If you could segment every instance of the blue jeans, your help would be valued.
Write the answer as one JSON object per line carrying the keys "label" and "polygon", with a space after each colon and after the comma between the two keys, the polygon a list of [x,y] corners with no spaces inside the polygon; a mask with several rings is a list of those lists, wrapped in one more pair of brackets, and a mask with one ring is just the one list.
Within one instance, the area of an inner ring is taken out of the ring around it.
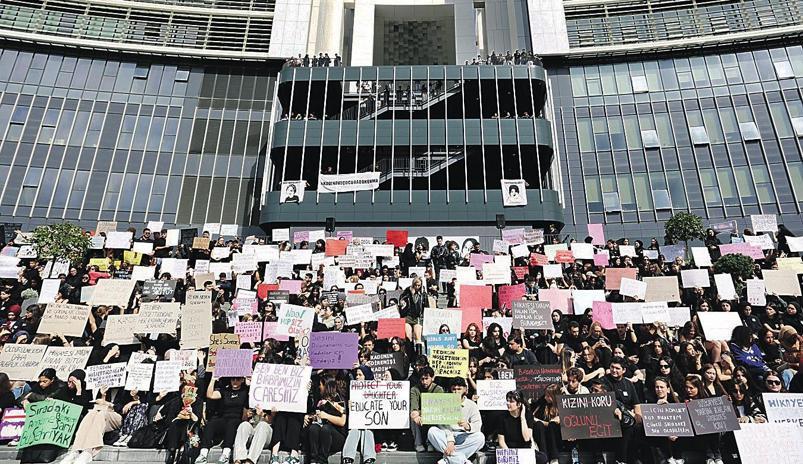
{"label": "blue jeans", "polygon": [[367,430],[351,429],[346,438],[341,457],[355,459],[356,457],[357,449],[359,441],[362,440],[362,449],[361,454],[363,462],[364,461],[371,458],[376,459],[375,441],[373,433],[371,430]]}
{"label": "blue jeans", "polygon": [[[485,438],[483,432],[477,431],[475,432],[457,432],[453,434],[455,447],[454,452],[449,456],[443,456],[447,464],[465,464],[471,456],[481,449],[485,442]],[[428,434],[428,439],[434,448],[440,452],[444,452],[448,444],[446,431],[437,427],[430,427]]]}

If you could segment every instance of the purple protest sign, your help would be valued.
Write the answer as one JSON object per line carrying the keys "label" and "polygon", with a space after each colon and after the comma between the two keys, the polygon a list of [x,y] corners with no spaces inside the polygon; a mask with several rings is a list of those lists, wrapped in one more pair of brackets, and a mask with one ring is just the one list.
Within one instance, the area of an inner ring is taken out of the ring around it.
{"label": "purple protest sign", "polygon": [[745,243],[736,243],[732,244],[725,244],[719,245],[721,255],[732,254],[741,254],[752,258],[755,260],[760,260],[765,258],[764,254],[760,246],[755,246]]}
{"label": "purple protest sign", "polygon": [[599,253],[594,255],[594,265],[597,266],[607,267],[609,264],[609,258],[608,254],[603,253]]}
{"label": "purple protest sign", "polygon": [[249,349],[228,349],[222,348],[217,350],[217,355],[214,374],[216,378],[231,377],[248,377],[252,375],[253,367],[252,363],[253,357],[253,352]]}
{"label": "purple protest sign", "polygon": [[470,256],[470,265],[475,267],[478,269],[482,269],[482,264],[487,263],[494,263],[494,255],[488,255],[477,253],[471,253]]}
{"label": "purple protest sign", "polygon": [[2,422],[0,420],[0,440],[15,440],[20,438],[25,421],[25,413],[23,408],[7,408],[3,410]]}
{"label": "purple protest sign", "polygon": [[352,369],[357,361],[358,345],[358,335],[354,333],[324,332],[312,332],[310,338],[309,356],[311,364],[313,368],[333,369]]}

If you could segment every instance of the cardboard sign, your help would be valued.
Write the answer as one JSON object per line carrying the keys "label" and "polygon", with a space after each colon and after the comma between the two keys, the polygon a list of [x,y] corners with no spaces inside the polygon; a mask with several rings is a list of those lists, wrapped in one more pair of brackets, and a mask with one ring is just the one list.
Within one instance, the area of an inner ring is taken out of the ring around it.
{"label": "cardboard sign", "polygon": [[548,385],[553,384],[560,386],[562,382],[561,378],[562,368],[560,365],[539,365],[537,366],[517,366],[513,368],[516,388],[523,392],[524,398],[536,401],[540,398]]}
{"label": "cardboard sign", "polygon": [[716,287],[719,298],[725,300],[734,300],[738,299],[738,295],[735,289],[734,283],[731,274],[715,274],[714,277]]}
{"label": "cardboard sign", "polygon": [[305,413],[307,409],[308,386],[311,377],[312,367],[308,366],[285,365],[262,363],[257,363],[254,368],[249,393],[249,404],[251,408],[260,407],[264,410],[275,408],[279,411]]}
{"label": "cardboard sign", "polygon": [[459,304],[460,308],[471,308],[475,307],[482,308],[492,308],[492,287],[484,285],[460,285]]}
{"label": "cardboard sign", "polygon": [[240,336],[241,343],[246,343],[250,342],[257,343],[262,341],[263,323],[260,321],[247,321],[243,322],[237,322],[235,325],[234,333]]}
{"label": "cardboard sign", "polygon": [[17,440],[21,436],[25,421],[25,412],[23,408],[10,407],[4,409],[2,419],[0,422],[0,440]]}
{"label": "cardboard sign", "polygon": [[801,429],[793,425],[787,424],[774,424],[746,423],[741,425],[741,429],[733,432],[736,440],[740,458],[742,463],[797,464],[803,462],[803,440],[801,440]]}
{"label": "cardboard sign", "polygon": [[0,372],[6,373],[10,380],[20,380],[27,381],[35,379],[39,373],[39,365],[47,349],[47,345],[40,345],[18,344],[6,343],[0,352]]}
{"label": "cardboard sign", "polygon": [[559,395],[557,406],[560,418],[561,437],[565,440],[574,440],[608,438],[617,438],[622,436],[620,421],[615,417],[614,412],[616,408],[616,399],[614,393],[603,393],[601,394]]}
{"label": "cardboard sign", "polygon": [[193,240],[192,245],[192,249],[196,249],[207,250],[209,249],[210,242],[210,238],[200,237],[194,237]]}
{"label": "cardboard sign", "polygon": [[127,362],[121,362],[119,363],[114,363],[89,366],[85,369],[86,375],[86,381],[87,389],[96,390],[104,386],[110,388],[121,387],[125,385],[126,372]]}
{"label": "cardboard sign", "polygon": [[404,377],[407,372],[406,367],[404,364],[404,357],[402,352],[390,352],[392,353],[372,354],[370,360],[366,363],[371,369],[375,378],[382,378],[387,371],[395,371],[396,378]]}
{"label": "cardboard sign", "polygon": [[711,341],[718,340],[727,341],[731,339],[732,333],[734,328],[743,324],[738,313],[734,312],[698,312],[698,317],[706,339]]}
{"label": "cardboard sign", "polygon": [[404,318],[391,318],[387,319],[379,319],[377,333],[377,338],[382,339],[389,339],[395,337],[404,338],[406,334],[405,331],[406,323]]}
{"label": "cardboard sign", "polygon": [[217,353],[219,349],[238,349],[241,343],[238,334],[221,333],[215,334],[214,333],[210,335],[209,345],[209,351],[207,360],[206,371],[214,373],[217,359]]}
{"label": "cardboard sign", "polygon": [[357,356],[359,349],[359,335],[355,333],[327,332],[311,332],[310,337],[309,357],[312,367],[318,369],[354,369],[354,364],[358,362]]}
{"label": "cardboard sign", "polygon": [[468,373],[469,350],[465,349],[453,349],[433,348],[429,359],[430,365],[435,372],[435,377],[466,377]]}
{"label": "cardboard sign", "polygon": [[763,393],[763,400],[768,421],[775,423],[788,423],[793,424],[799,427],[803,427],[803,393]]}
{"label": "cardboard sign", "polygon": [[134,364],[129,364],[127,368],[129,370],[124,389],[131,390],[135,389],[141,392],[146,392],[151,390],[151,384],[155,363],[138,363]]}
{"label": "cardboard sign", "polygon": [[496,464],[536,464],[535,449],[529,448],[498,448],[495,450],[496,458]]}
{"label": "cardboard sign", "polygon": [[116,279],[102,279],[97,282],[92,293],[89,303],[90,306],[97,306],[102,305],[113,306],[117,306],[121,308],[127,308],[132,293],[136,282],[132,280]]}
{"label": "cardboard sign", "polygon": [[170,303],[152,302],[150,303],[142,303],[140,308],[137,333],[157,334],[162,333],[170,334],[175,333],[177,322],[181,314],[181,307],[180,303]]}
{"label": "cardboard sign", "polygon": [[462,319],[463,315],[460,310],[452,309],[442,309],[427,307],[424,311],[424,321],[422,331],[423,335],[439,334],[441,326],[445,325],[449,327],[451,333],[460,333],[462,328]]}
{"label": "cardboard sign", "polygon": [[181,328],[180,345],[182,349],[197,349],[209,347],[210,337],[212,333],[212,313],[211,292],[199,291],[189,292],[185,295],[185,303],[181,312]]}
{"label": "cardboard sign", "polygon": [[787,270],[763,270],[762,274],[765,285],[765,290],[767,294],[785,296],[801,296],[801,289],[797,274],[796,272]]}
{"label": "cardboard sign", "polygon": [[410,383],[406,381],[380,381],[376,380],[360,381],[352,380],[350,384],[348,423],[349,429],[407,429],[409,425],[409,413]]}
{"label": "cardboard sign", "polygon": [[77,369],[84,369],[92,351],[92,347],[62,347],[50,346],[45,353],[40,362],[38,370],[40,371],[46,368],[55,368],[58,378],[66,380],[71,372]]}
{"label": "cardboard sign", "polygon": [[571,299],[572,291],[569,289],[550,288],[548,289],[540,289],[538,295],[538,301],[545,301],[549,302],[551,309],[560,311],[564,314],[572,314],[573,310],[572,300]]}
{"label": "cardboard sign", "polygon": [[452,393],[421,393],[421,414],[422,424],[431,425],[456,425],[462,418],[462,410],[461,399],[459,395]]}
{"label": "cardboard sign", "polygon": [[679,437],[686,436],[694,436],[691,420],[688,412],[684,403],[668,403],[666,404],[641,404],[640,406],[646,436],[675,436]]}
{"label": "cardboard sign", "polygon": [[553,330],[553,322],[551,318],[551,309],[549,301],[540,301],[521,300],[512,302],[513,328]]}
{"label": "cardboard sign", "polygon": [[620,290],[621,282],[622,278],[626,278],[635,280],[637,277],[638,268],[606,268],[605,273],[605,290]]}
{"label": "cardboard sign", "polygon": [[220,348],[217,352],[215,371],[215,377],[221,378],[226,377],[249,377],[252,373],[253,350],[249,349],[242,349]]}
{"label": "cardboard sign", "polygon": [[315,314],[314,308],[284,303],[279,307],[278,314],[277,334],[286,335],[294,337],[310,332],[312,327],[314,314]]}
{"label": "cardboard sign", "polygon": [[17,448],[22,449],[30,446],[48,444],[63,448],[69,447],[76,429],[83,408],[79,405],[52,399],[48,399],[38,402],[30,403],[26,409],[26,419]]}
{"label": "cardboard sign", "polygon": [[700,435],[725,432],[739,430],[740,426],[732,404],[725,396],[714,397],[689,401],[686,404],[696,435]]}
{"label": "cardboard sign", "polygon": [[37,333],[48,334],[58,334],[66,336],[79,337],[83,335],[84,331],[91,308],[89,306],[68,304],[64,303],[49,303],[46,308],[40,323]]}
{"label": "cardboard sign", "polygon": [[506,380],[495,380],[477,380],[477,394],[478,396],[477,405],[480,410],[496,410],[503,411],[507,410],[507,406],[506,397],[507,393],[516,390],[516,381],[512,379]]}

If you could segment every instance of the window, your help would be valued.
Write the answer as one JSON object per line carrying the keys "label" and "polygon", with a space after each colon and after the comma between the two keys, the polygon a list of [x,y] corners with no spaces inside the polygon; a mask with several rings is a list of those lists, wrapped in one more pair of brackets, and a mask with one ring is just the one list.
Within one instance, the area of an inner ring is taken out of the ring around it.
{"label": "window", "polygon": [[796,117],[791,119],[793,128],[794,128],[795,135],[799,137],[803,137],[803,117]]}
{"label": "window", "polygon": [[737,190],[732,168],[719,168],[717,171],[721,193],[726,206],[739,206],[739,196]]}
{"label": "window", "polygon": [[703,195],[707,206],[721,206],[721,199],[717,183],[717,179],[713,169],[700,169],[700,176],[701,182],[703,189]]}
{"label": "window", "polygon": [[599,213],[603,212],[602,193],[599,178],[595,177],[586,177],[585,180],[586,199],[589,212],[594,213]]}
{"label": "window", "polygon": [[603,193],[603,201],[605,212],[618,212],[622,210],[619,195],[617,192],[613,192],[609,193]]}
{"label": "window", "polygon": [[149,72],[150,67],[147,65],[137,65],[134,71],[134,76],[132,76],[136,79],[147,79]]}
{"label": "window", "polygon": [[591,120],[586,118],[577,119],[577,124],[580,152],[594,152],[594,135]]}
{"label": "window", "polygon": [[790,178],[791,183],[792,187],[795,191],[796,196],[799,201],[803,200],[803,163],[789,163],[788,166]]}
{"label": "window", "polygon": [[707,135],[709,138],[710,143],[714,143],[716,144],[724,142],[724,136],[716,109],[707,109],[703,111],[703,119]]}
{"label": "window", "polygon": [[648,83],[646,76],[632,76],[631,81],[634,93],[644,93],[649,91]]}
{"label": "window", "polygon": [[763,204],[771,203],[775,203],[775,197],[770,176],[766,166],[760,165],[758,166],[753,166],[752,171],[756,186],[759,202]]}
{"label": "window", "polygon": [[653,206],[651,191],[652,192],[647,174],[644,173],[640,174],[635,174],[634,178],[636,197],[639,211],[649,211],[654,209]]}
{"label": "window", "polygon": [[188,81],[189,77],[190,71],[189,69],[185,69],[179,68],[176,72],[175,81],[185,82]]}
{"label": "window", "polygon": [[633,115],[623,117],[628,149],[642,149],[642,140],[637,116]]}
{"label": "window", "polygon": [[570,71],[572,87],[572,93],[574,97],[583,97],[587,96],[586,88],[585,84],[585,80],[582,67],[571,67]]}
{"label": "window", "polygon": [[736,177],[737,185],[739,190],[742,203],[746,205],[753,205],[757,204],[757,200],[755,188],[755,184],[753,182],[749,167],[745,166],[735,167],[734,170]]}
{"label": "window", "polygon": [[760,140],[761,137],[755,122],[744,122],[739,124],[739,130],[741,134],[744,141],[749,141]]}
{"label": "window", "polygon": [[667,176],[669,189],[671,194],[672,206],[675,208],[685,208],[687,204],[686,201],[686,187],[683,179],[679,171],[670,171],[666,173]]}
{"label": "window", "polygon": [[617,178],[619,188],[620,200],[623,211],[637,211],[637,206],[636,199],[631,177],[629,174],[619,174]]}
{"label": "window", "polygon": [[708,145],[710,142],[705,126],[694,126],[689,128],[691,139],[694,145]]}
{"label": "window", "polygon": [[660,148],[661,145],[659,139],[658,134],[656,130],[642,130],[641,133],[641,138],[643,142],[645,148]]}
{"label": "window", "polygon": [[668,190],[654,190],[653,193],[655,204],[655,209],[671,209],[672,207]]}
{"label": "window", "polygon": [[793,69],[789,61],[781,61],[779,62],[775,62],[773,63],[778,79],[785,79],[794,78],[795,76]]}
{"label": "window", "polygon": [[769,103],[769,109],[772,117],[773,125],[779,137],[784,138],[793,136],[793,130],[788,117],[785,105],[781,102]]}

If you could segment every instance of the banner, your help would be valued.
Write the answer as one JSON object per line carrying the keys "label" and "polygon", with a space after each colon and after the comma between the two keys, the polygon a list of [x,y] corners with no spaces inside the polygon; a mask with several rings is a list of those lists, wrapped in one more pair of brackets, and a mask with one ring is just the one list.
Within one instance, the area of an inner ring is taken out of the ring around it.
{"label": "banner", "polygon": [[348,192],[368,190],[376,190],[379,186],[379,179],[382,172],[375,171],[371,172],[367,172],[348,174],[319,174],[318,191],[324,193]]}
{"label": "banner", "polygon": [[249,394],[249,404],[251,408],[260,407],[264,410],[276,409],[283,412],[296,412],[305,413],[307,409],[308,386],[311,377],[312,367],[308,366],[282,365],[263,363],[257,363],[254,369]]}
{"label": "banner", "polygon": [[280,199],[279,203],[299,203],[303,202],[305,188],[306,182],[302,180],[296,181],[282,181],[281,186]]}
{"label": "banner", "polygon": [[678,437],[687,436],[694,436],[692,425],[685,403],[669,403],[665,404],[641,404],[640,407],[646,436],[674,436]]}
{"label": "banner", "polygon": [[349,429],[407,429],[409,425],[409,409],[410,385],[408,381],[379,381],[375,380],[361,381],[352,380],[350,384],[350,395],[348,419]]}
{"label": "banner", "polygon": [[421,414],[422,424],[429,425],[455,425],[462,419],[462,410],[461,399],[459,395],[452,393],[421,393]]}
{"label": "banner", "polygon": [[622,436],[620,421],[614,414],[616,407],[616,399],[614,393],[596,394],[559,395],[557,407],[561,421],[560,427],[563,440],[575,440],[605,438],[617,438]]}
{"label": "banner", "polygon": [[26,411],[26,419],[17,448],[21,449],[36,445],[49,444],[64,448],[69,447],[78,423],[80,415],[83,409],[81,406],[63,401],[50,399],[28,404]]}
{"label": "banner", "polygon": [[52,335],[57,334],[66,336],[81,337],[83,334],[91,308],[89,306],[60,303],[48,303],[41,320],[37,333],[48,334]]}
{"label": "banner", "polygon": [[527,201],[526,182],[522,179],[517,179],[509,180],[501,179],[501,186],[502,196],[503,202],[503,206],[507,207],[516,206],[527,206]]}

